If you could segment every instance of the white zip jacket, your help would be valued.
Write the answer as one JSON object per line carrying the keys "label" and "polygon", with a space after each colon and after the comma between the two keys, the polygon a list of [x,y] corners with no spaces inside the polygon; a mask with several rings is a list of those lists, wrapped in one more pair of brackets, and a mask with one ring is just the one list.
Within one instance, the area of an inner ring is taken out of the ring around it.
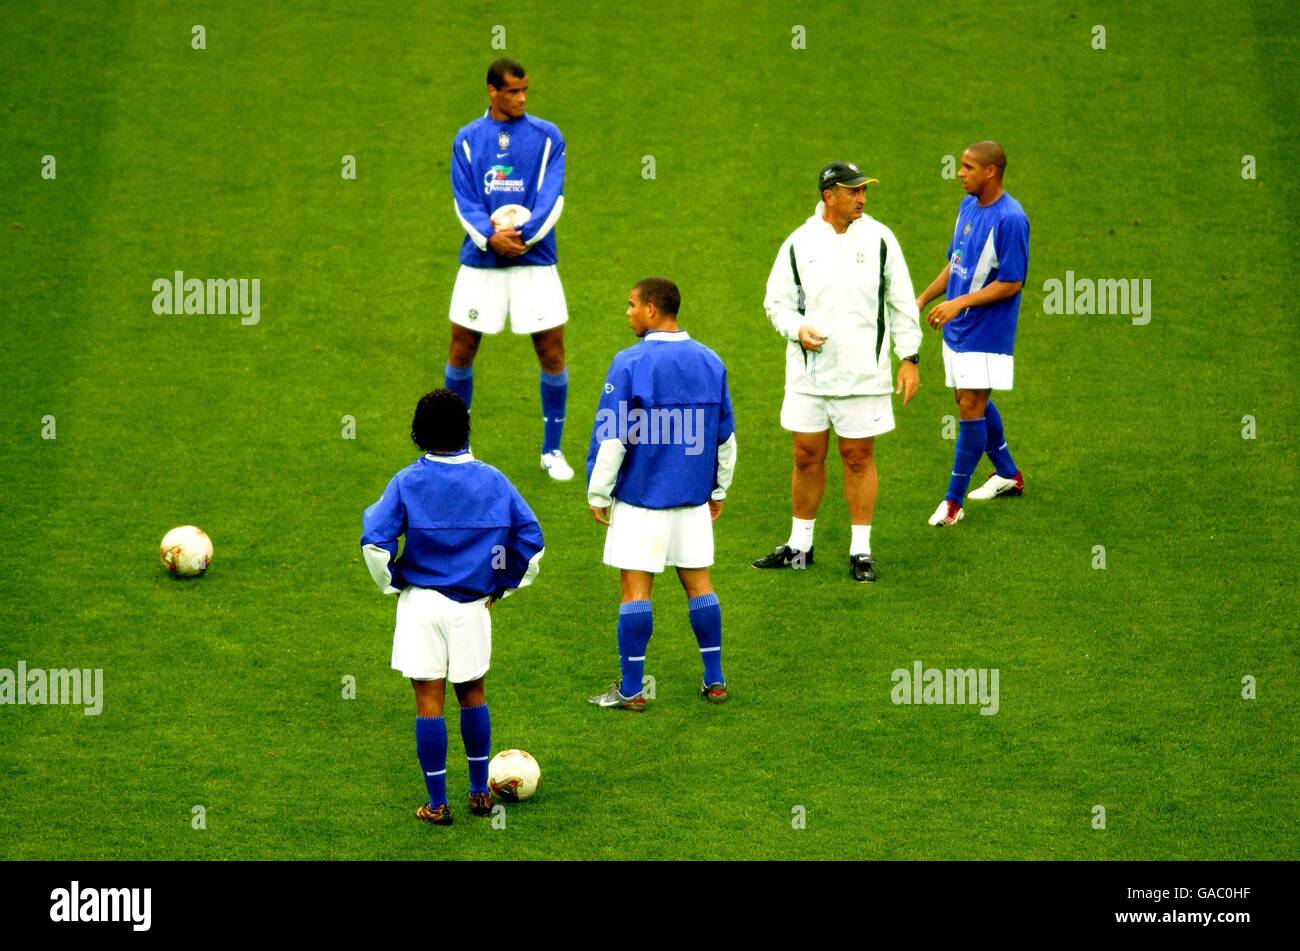
{"label": "white zip jacket", "polygon": [[[786,390],[823,396],[892,394],[894,387],[886,338],[891,339],[899,359],[919,353],[922,337],[913,288],[901,248],[889,228],[865,214],[840,235],[822,218],[823,206],[820,202],[812,216],[783,242],[768,279],[764,306],[768,317],[787,341]],[[804,351],[798,340],[799,328],[808,324],[827,338],[820,352]],[[882,270],[882,252],[885,293],[882,303],[879,293]]]}

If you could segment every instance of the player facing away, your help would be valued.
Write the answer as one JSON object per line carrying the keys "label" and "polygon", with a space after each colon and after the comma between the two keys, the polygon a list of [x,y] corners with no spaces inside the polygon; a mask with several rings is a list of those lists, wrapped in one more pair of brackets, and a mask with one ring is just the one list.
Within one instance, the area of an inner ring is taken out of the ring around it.
{"label": "player facing away", "polygon": [[[483,334],[499,334],[509,317],[513,332],[530,334],[540,365],[540,392],[543,422],[541,465],[553,480],[569,481],[574,474],[561,449],[568,385],[562,328],[569,316],[558,272],[555,227],[564,206],[565,141],[555,124],[524,114],[529,84],[523,65],[503,58],[490,65],[486,78],[489,107],[483,116],[456,132],[452,147],[451,176],[456,214],[465,232],[450,306],[451,338],[444,383],[470,407],[473,393],[473,365]],[[527,220],[515,226],[503,218],[502,208],[514,205],[527,210]]]}
{"label": "player facing away", "polygon": [[688,600],[689,616],[703,662],[702,698],[722,704],[729,697],[721,665],[721,610],[708,573],[714,557],[712,522],[718,518],[735,469],[736,440],[725,366],[716,354],[677,326],[680,294],[674,282],[659,277],[641,280],[628,295],[627,323],[641,341],[616,355],[607,374],[594,425],[587,462],[589,508],[596,520],[607,527],[603,562],[619,569],[622,596],[616,629],[622,676],[605,693],[588,699],[603,708],[645,711],[643,672],[653,625],[651,595],[654,579],[667,565],[675,568]]}
{"label": "player facing away", "polygon": [[963,151],[959,176],[967,195],[962,201],[948,252],[949,262],[917,299],[918,310],[943,293],[947,296],[926,317],[931,328],[942,328],[946,384],[952,387],[961,418],[948,492],[928,522],[934,526],[953,526],[964,517],[963,503],[971,477],[984,453],[991,459],[995,469],[984,485],[968,494],[974,501],[1023,494],[1024,480],[1009,451],[1000,412],[990,398],[992,390],[1012,390],[1013,378],[1013,351],[1022,289],[1028,269],[1029,224],[1022,206],[1004,189],[1005,151],[994,141],[979,141]]}
{"label": "player facing away", "polygon": [[[411,425],[411,438],[425,454],[392,477],[379,500],[365,510],[361,546],[368,569],[383,594],[398,594],[391,666],[410,679],[416,698],[416,749],[429,800],[417,810],[415,817],[441,826],[453,823],[446,793],[447,728],[443,716],[445,681],[451,681],[460,705],[460,727],[469,769],[469,810],[475,815],[489,815],[494,805],[488,787],[491,723],[483,685],[491,654],[491,608],[500,599],[534,581],[544,549],[538,520],[513,485],[496,469],[475,459],[467,449],[470,416],[460,397],[441,388],[419,399]],[[401,558],[396,558],[398,537],[406,536]]]}

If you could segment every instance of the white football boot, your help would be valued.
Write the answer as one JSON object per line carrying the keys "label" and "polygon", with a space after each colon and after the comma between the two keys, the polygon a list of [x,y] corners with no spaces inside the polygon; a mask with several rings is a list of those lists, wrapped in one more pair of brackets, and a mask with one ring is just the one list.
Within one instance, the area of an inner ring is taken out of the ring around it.
{"label": "white football boot", "polygon": [[1024,479],[1019,470],[1013,478],[1006,478],[999,476],[995,470],[982,486],[968,493],[967,498],[975,500],[987,500],[1004,495],[1022,495],[1024,490]]}
{"label": "white football boot", "polygon": [[552,479],[558,481],[570,481],[574,476],[574,469],[567,463],[561,450],[555,450],[551,452],[541,455],[540,460],[541,468],[545,470]]}
{"label": "white football boot", "polygon": [[964,518],[964,509],[960,506],[945,499],[939,505],[935,512],[928,520],[928,524],[934,526],[943,526],[954,525]]}

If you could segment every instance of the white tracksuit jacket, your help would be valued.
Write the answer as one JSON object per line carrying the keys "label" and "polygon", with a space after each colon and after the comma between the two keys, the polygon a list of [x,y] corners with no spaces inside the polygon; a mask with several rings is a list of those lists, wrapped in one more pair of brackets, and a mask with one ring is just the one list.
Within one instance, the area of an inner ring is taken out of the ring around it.
{"label": "white tracksuit jacket", "polygon": [[[891,338],[899,359],[919,352],[922,337],[912,284],[900,246],[890,229],[865,214],[840,236],[824,218],[821,202],[812,216],[783,242],[768,279],[764,306],[768,317],[787,341],[786,390],[822,396],[891,394],[895,389],[885,337]],[[809,325],[827,338],[820,352],[804,351],[798,340],[799,327]],[[879,293],[882,270],[882,252],[885,293],[882,303]]]}

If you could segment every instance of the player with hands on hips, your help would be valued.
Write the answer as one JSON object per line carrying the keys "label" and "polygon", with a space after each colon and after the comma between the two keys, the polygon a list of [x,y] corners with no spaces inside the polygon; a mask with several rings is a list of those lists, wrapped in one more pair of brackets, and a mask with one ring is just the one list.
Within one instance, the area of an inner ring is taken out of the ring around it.
{"label": "player with hands on hips", "polygon": [[[415,742],[429,800],[416,811],[417,818],[441,826],[453,822],[446,794],[447,732],[443,712],[446,681],[451,681],[461,708],[460,726],[469,772],[469,810],[476,815],[489,815],[494,807],[488,786],[491,723],[483,685],[491,657],[491,609],[497,601],[534,580],[545,545],[536,517],[512,484],[497,469],[476,460],[467,449],[470,417],[460,397],[442,388],[421,397],[412,420],[410,437],[425,454],[392,477],[379,500],[365,510],[361,546],[367,568],[382,593],[398,595],[391,664],[411,681],[416,701]],[[401,558],[397,558],[398,536],[406,536]]]}

